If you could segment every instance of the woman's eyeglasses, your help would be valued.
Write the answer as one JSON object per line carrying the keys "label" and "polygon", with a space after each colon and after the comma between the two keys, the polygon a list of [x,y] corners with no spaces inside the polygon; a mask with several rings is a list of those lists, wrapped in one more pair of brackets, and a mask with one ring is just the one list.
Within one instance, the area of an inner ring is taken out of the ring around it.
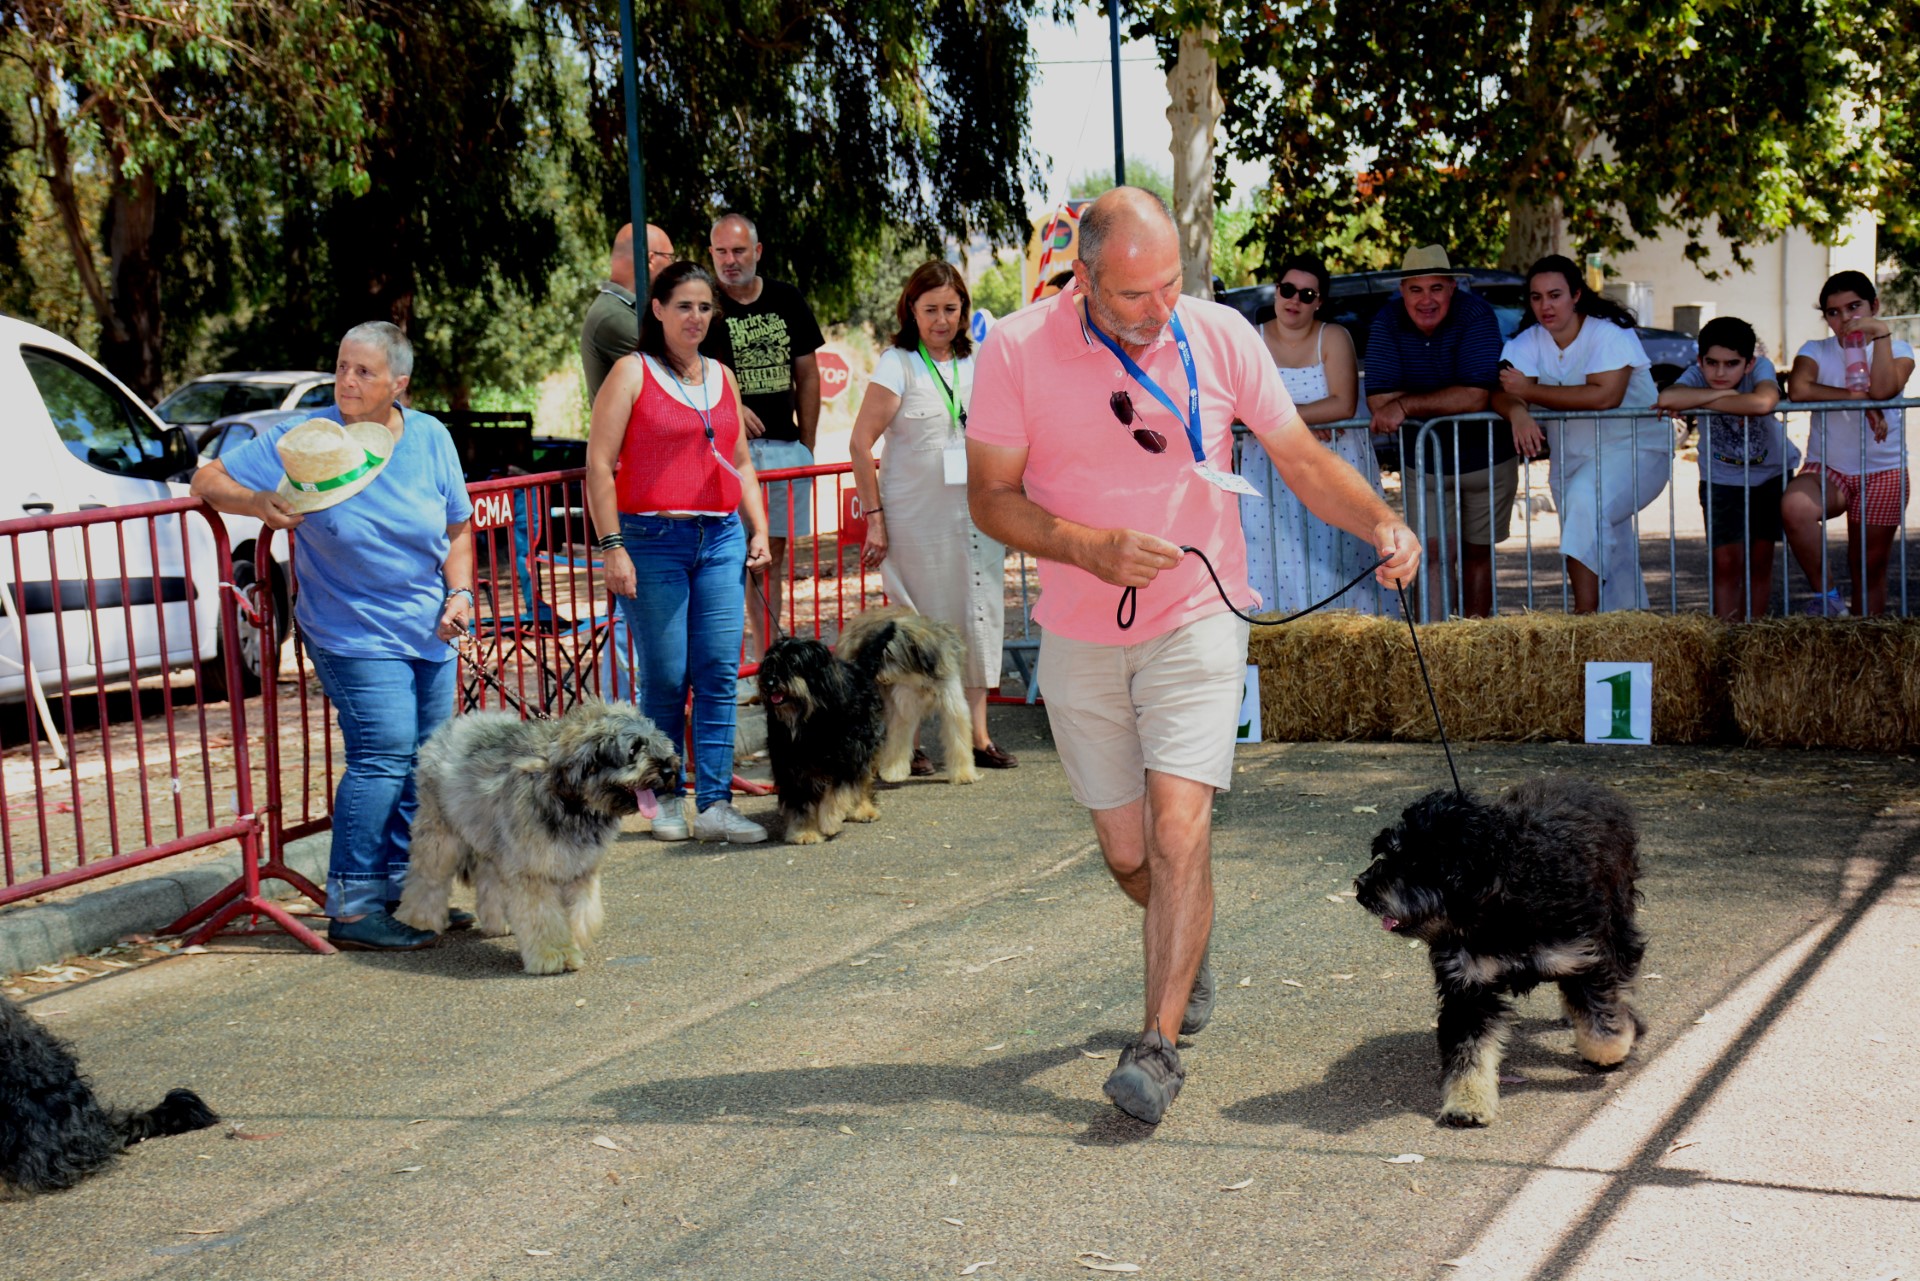
{"label": "woman's eyeglasses", "polygon": [[1127,390],[1117,390],[1110,396],[1109,405],[1114,415],[1123,426],[1129,427],[1132,438],[1142,449],[1152,454],[1163,454],[1167,448],[1167,441],[1161,433],[1142,427],[1133,427],[1136,417],[1136,411]]}
{"label": "woman's eyeglasses", "polygon": [[1291,299],[1297,296],[1304,305],[1311,305],[1319,300],[1320,295],[1317,289],[1310,287],[1298,287],[1290,282],[1281,282],[1277,287],[1278,294],[1281,298]]}

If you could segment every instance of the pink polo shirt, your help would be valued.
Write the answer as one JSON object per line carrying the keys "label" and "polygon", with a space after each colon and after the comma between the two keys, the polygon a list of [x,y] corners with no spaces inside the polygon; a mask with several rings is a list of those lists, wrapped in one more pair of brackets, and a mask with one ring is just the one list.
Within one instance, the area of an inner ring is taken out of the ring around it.
{"label": "pink polo shirt", "polygon": [[[1237,608],[1252,609],[1259,599],[1248,584],[1246,554],[1237,505],[1242,500],[1198,476],[1186,430],[1187,378],[1169,327],[1136,361],[1182,410],[1179,420],[1128,375],[1114,354],[1085,328],[1075,289],[997,321],[977,356],[966,435],[984,444],[1028,450],[1023,482],[1027,497],[1057,517],[1096,529],[1129,528],[1205,550]],[[1199,377],[1203,450],[1213,469],[1232,472],[1232,424],[1238,419],[1260,436],[1282,429],[1298,413],[1254,327],[1231,307],[1183,296],[1177,306]],[[1041,592],[1033,616],[1045,629],[1072,639],[1105,644],[1136,644],[1226,609],[1200,560],[1190,555],[1139,591],[1134,624],[1123,632],[1115,621],[1122,590],[1070,564],[1039,560]],[[1169,443],[1164,454],[1150,454],[1136,444],[1108,406],[1113,392],[1127,390],[1137,413],[1134,425],[1158,431]]]}

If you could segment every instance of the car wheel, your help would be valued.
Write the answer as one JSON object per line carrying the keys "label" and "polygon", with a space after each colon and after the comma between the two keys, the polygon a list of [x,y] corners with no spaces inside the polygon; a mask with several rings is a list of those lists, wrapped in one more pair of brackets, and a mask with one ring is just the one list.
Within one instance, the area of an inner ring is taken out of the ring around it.
{"label": "car wheel", "polygon": [[[250,548],[236,553],[232,566],[232,580],[241,597],[257,608],[269,602],[274,610],[275,649],[270,658],[264,653],[264,638],[261,629],[250,621],[247,611],[242,611],[238,619],[238,653],[241,678],[240,697],[249,698],[260,694],[267,673],[278,672],[280,646],[287,632],[287,604],[283,581],[277,565],[271,572],[271,589],[264,602],[256,589],[256,571]],[[205,687],[209,701],[225,701],[230,693],[227,687],[223,628],[221,648],[205,673]]]}

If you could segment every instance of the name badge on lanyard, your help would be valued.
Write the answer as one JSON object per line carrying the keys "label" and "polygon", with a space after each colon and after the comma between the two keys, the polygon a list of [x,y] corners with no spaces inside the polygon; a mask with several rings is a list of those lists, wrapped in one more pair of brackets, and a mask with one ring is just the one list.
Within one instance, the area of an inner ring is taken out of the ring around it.
{"label": "name badge on lanyard", "polygon": [[967,481],[967,460],[963,433],[966,423],[966,410],[959,402],[959,359],[954,359],[955,379],[953,386],[949,387],[923,342],[919,344],[918,353],[929,373],[940,390],[950,416],[949,440],[942,450],[943,482],[948,485],[965,485]]}
{"label": "name badge on lanyard", "polygon": [[[1188,408],[1185,417],[1186,433],[1194,459],[1193,466],[1195,473],[1209,484],[1226,492],[1262,499],[1263,495],[1242,476],[1214,468],[1207,460],[1202,438],[1197,372],[1190,345],[1179,317],[1176,311],[1170,317],[1169,324],[1188,384]],[[1088,328],[1119,359],[1128,375],[1159,402],[1179,421],[1182,417],[1174,401],[1121,346],[1089,320]]]}

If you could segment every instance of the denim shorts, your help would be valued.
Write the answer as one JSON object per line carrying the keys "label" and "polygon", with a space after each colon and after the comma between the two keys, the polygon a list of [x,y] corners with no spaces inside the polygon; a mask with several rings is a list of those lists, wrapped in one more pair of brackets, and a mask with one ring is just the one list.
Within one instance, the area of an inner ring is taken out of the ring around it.
{"label": "denim shorts", "polygon": [[812,453],[802,442],[762,439],[749,441],[750,456],[755,469],[763,478],[762,488],[767,508],[769,537],[779,539],[804,537],[812,532],[811,517],[813,481],[810,477],[768,482],[763,477],[770,470],[812,466],[814,461]]}

